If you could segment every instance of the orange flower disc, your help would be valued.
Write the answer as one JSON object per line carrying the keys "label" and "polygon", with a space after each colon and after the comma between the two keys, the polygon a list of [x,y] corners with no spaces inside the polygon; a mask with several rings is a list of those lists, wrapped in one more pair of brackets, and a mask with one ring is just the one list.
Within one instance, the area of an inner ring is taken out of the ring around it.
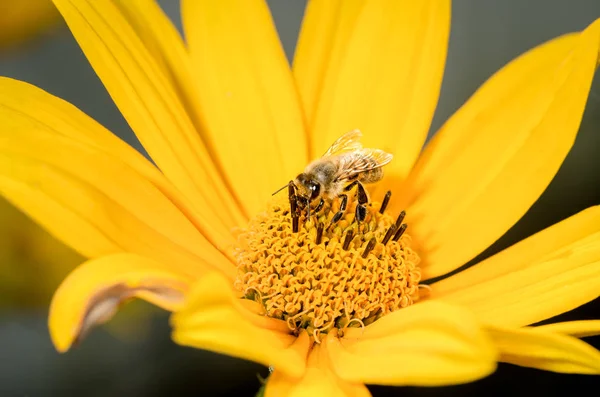
{"label": "orange flower disc", "polygon": [[421,275],[418,265],[421,258],[411,249],[411,239],[404,231],[407,225],[401,225],[402,215],[396,219],[387,213],[380,213],[380,204],[374,203],[367,206],[367,218],[358,225],[354,220],[355,202],[350,202],[343,218],[332,225],[331,220],[339,208],[339,200],[335,199],[307,221],[305,213],[300,215],[298,232],[294,232],[289,206],[285,200],[275,199],[268,207],[251,221],[247,229],[240,231],[237,244],[234,248],[234,256],[237,260],[238,272],[235,288],[244,293],[246,299],[257,301],[263,305],[268,316],[287,321],[289,328],[297,333],[304,328],[318,340],[318,335],[334,328],[342,330],[349,326],[357,327],[366,325],[391,312],[410,305],[419,299],[419,283]]}

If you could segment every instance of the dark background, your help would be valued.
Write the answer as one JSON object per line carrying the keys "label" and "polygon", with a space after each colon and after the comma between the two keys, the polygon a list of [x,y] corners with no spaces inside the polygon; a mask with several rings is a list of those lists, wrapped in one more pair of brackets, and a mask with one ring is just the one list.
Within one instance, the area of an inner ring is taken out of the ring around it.
{"label": "dark background", "polygon": [[[267,375],[266,369],[259,365],[203,351],[180,347],[170,341],[166,314],[138,303],[132,315],[142,320],[135,323],[128,321],[128,313],[120,313],[114,321],[127,324],[123,333],[105,327],[95,331],[81,346],[64,355],[57,354],[51,345],[46,327],[47,303],[41,299],[39,306],[0,305],[0,396],[164,396],[171,395],[200,396],[254,395],[259,386],[257,374]],[[432,128],[432,133],[493,73],[513,58],[536,45],[564,33],[581,30],[600,15],[600,0],[454,0],[449,52],[441,97]],[[90,67],[68,30],[63,27],[50,36],[0,55],[0,74],[28,81],[71,102],[139,149],[139,144]],[[480,257],[485,257],[537,231],[590,206],[600,204],[600,159],[596,154],[600,148],[600,84],[598,77],[593,86],[576,144],[548,189],[522,220]],[[555,374],[501,364],[496,374],[473,384],[442,388],[405,388],[369,387],[374,396],[397,395],[413,396],[538,394],[543,395],[561,395],[600,387],[600,377]],[[305,4],[299,0],[272,0],[270,5],[287,53],[291,60]],[[595,301],[552,321],[600,318],[600,303]],[[160,2],[170,16],[179,24],[178,0]],[[587,338],[595,347],[600,347],[600,338]],[[35,291],[37,284],[27,287]]]}

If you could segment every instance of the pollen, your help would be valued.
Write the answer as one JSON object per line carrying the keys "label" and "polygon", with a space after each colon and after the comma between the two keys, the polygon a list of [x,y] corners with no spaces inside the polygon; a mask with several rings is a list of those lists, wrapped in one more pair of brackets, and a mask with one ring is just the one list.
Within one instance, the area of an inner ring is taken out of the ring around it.
{"label": "pollen", "polygon": [[286,199],[275,198],[264,211],[251,220],[247,228],[240,231],[233,253],[237,262],[238,274],[234,287],[243,293],[245,298],[262,304],[268,316],[286,321],[289,328],[296,334],[304,328],[319,342],[319,336],[335,328],[340,334],[348,327],[363,327],[392,312],[411,305],[419,299],[419,284],[421,277],[419,266],[420,257],[411,248],[411,238],[406,232],[407,225],[403,223],[404,211],[394,218],[385,211],[389,197],[388,193],[381,203],[368,203],[366,218],[360,223],[355,220],[355,202],[349,201],[343,217],[337,221],[331,222],[340,207],[340,200],[336,199],[326,203],[307,220],[305,215],[292,212]]}

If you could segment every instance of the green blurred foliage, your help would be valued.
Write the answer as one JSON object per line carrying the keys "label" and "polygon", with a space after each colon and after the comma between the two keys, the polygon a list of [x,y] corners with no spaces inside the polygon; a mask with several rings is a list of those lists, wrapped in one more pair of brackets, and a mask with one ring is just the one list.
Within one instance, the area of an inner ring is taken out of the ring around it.
{"label": "green blurred foliage", "polygon": [[46,307],[50,301],[53,293],[68,273],[85,259],[57,240],[36,224],[25,215],[3,199],[0,200],[0,308],[17,307]]}
{"label": "green blurred foliage", "polygon": [[15,48],[24,44],[33,39],[42,35],[52,34],[55,27],[59,26],[62,21],[58,12],[54,6],[51,0],[0,0],[0,49]]}

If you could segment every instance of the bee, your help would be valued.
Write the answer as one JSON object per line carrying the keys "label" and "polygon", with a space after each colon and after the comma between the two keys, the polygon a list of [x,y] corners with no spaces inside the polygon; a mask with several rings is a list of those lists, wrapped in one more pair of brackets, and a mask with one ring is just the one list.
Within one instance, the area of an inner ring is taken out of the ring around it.
{"label": "bee", "polygon": [[363,148],[360,142],[362,134],[359,130],[354,130],[345,134],[336,140],[321,158],[313,161],[294,180],[289,182],[288,189],[293,212],[297,209],[307,208],[307,217],[310,219],[311,205],[319,200],[313,211],[317,212],[324,206],[324,199],[332,200],[337,197],[341,199],[339,211],[333,216],[331,223],[337,222],[344,214],[348,201],[347,193],[356,187],[357,206],[355,212],[355,217],[358,222],[362,222],[366,216],[366,206],[369,200],[368,195],[363,184],[370,184],[380,181],[383,177],[383,167],[391,161],[393,156],[380,149]]}

